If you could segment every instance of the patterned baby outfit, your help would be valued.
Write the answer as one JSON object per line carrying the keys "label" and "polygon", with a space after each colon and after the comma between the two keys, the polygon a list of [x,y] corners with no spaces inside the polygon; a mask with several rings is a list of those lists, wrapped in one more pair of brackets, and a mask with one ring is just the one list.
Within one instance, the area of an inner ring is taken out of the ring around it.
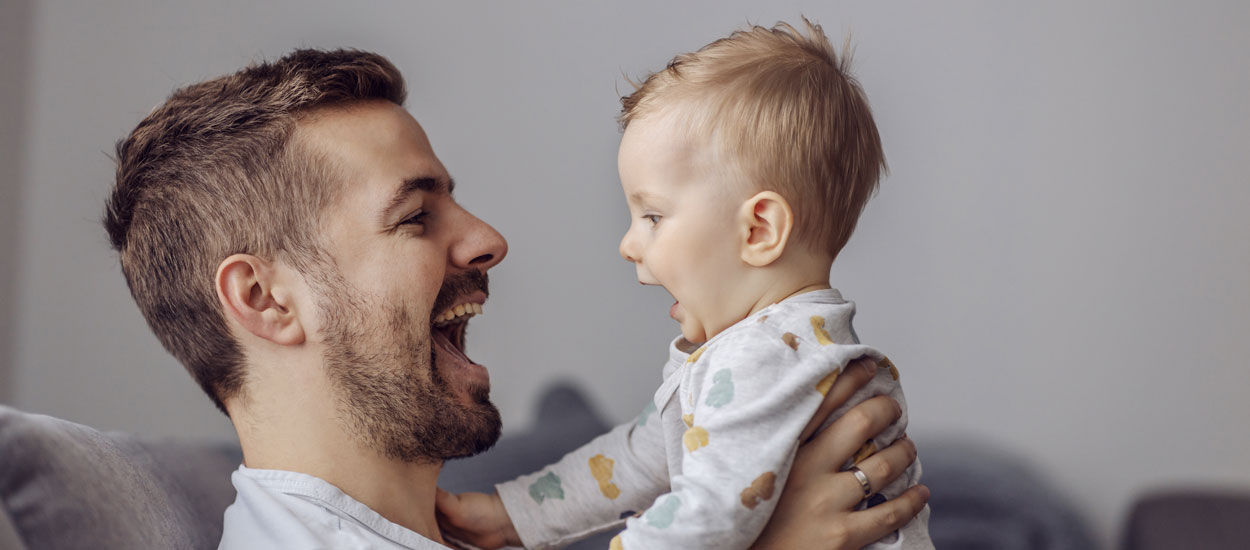
{"label": "patterned baby outfit", "polygon": [[[844,465],[846,469],[902,436],[908,420],[896,367],[877,350],[860,344],[850,324],[856,308],[833,289],[803,293],[766,308],[728,328],[688,355],[679,349],[681,337],[672,344],[661,387],[639,417],[595,439],[545,469],[496,486],[502,500],[526,548],[557,548],[589,535],[625,525],[625,530],[610,543],[613,550],[716,549],[748,548],[759,535],[773,511],[795,455],[799,437],[841,370],[858,357],[872,357],[881,366],[875,378],[832,414],[826,425],[856,404],[877,395],[890,395],[903,407],[903,416]],[[869,549],[930,549],[927,506],[916,518]],[[864,502],[861,507],[892,499],[920,480],[920,462]]]}

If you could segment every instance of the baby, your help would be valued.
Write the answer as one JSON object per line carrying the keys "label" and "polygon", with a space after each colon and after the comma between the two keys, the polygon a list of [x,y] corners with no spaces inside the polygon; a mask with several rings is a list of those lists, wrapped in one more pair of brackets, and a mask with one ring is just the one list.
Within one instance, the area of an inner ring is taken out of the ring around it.
{"label": "baby", "polygon": [[[612,550],[747,548],[761,533],[784,485],[803,430],[841,370],[856,358],[871,357],[881,366],[874,380],[831,416],[830,421],[865,399],[885,393],[903,405],[903,418],[859,451],[846,470],[903,434],[907,416],[897,368],[877,350],[860,344],[851,324],[856,308],[829,285],[830,266],[849,238],[885,164],[881,143],[862,89],[848,74],[849,55],[838,57],[820,28],[804,19],[806,34],[783,22],[771,29],[756,26],[677,57],[623,100],[619,171],[632,222],[620,245],[621,256],[635,265],[640,283],[662,285],[676,300],[670,311],[683,333],[672,344],[661,387],[636,421],[618,427],[540,471],[497,486],[497,494],[478,501],[461,500],[480,518],[495,514],[509,541],[531,548],[555,548],[624,523],[625,529],[611,543]],[[915,520],[871,548],[930,548],[926,508]],[[893,483],[876,489],[860,474],[867,507],[896,496],[920,480],[918,462]]]}

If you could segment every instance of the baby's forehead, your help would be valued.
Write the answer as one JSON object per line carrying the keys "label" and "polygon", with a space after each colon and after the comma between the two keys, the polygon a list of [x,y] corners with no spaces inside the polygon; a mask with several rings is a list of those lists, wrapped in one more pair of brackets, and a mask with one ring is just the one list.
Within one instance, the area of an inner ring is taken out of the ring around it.
{"label": "baby's forehead", "polygon": [[652,161],[668,164],[679,164],[690,170],[703,171],[711,170],[722,171],[738,165],[738,160],[724,146],[723,140],[719,139],[716,130],[698,122],[698,115],[689,108],[655,111],[632,121],[626,129],[626,135],[621,147],[643,145],[648,151],[648,155],[632,159],[636,161]]}

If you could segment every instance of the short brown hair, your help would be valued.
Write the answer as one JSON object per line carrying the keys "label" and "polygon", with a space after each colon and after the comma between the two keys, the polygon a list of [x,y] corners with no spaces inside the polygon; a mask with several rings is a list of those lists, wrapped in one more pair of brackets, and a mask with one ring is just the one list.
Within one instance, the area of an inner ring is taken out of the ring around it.
{"label": "short brown hair", "polygon": [[845,47],[840,59],[820,27],[803,17],[806,35],[783,21],[771,28],[755,25],[708,44],[696,52],[677,55],[664,70],[651,74],[629,95],[622,98],[621,125],[625,127],[634,120],[653,114],[679,112],[692,135],[710,139],[715,152],[736,176],[759,190],[775,190],[789,201],[796,217],[795,233],[799,240],[836,257],[849,239],[865,204],[875,191],[885,164],[880,138],[864,92],[849,71],[851,57]]}
{"label": "short brown hair", "polygon": [[179,360],[224,413],[224,400],[242,391],[244,352],[231,334],[213,284],[218,264],[231,254],[242,253],[290,262],[303,272],[323,261],[317,230],[322,209],[334,197],[333,169],[325,159],[291,139],[298,120],[315,108],[366,100],[384,100],[403,105],[406,93],[402,75],[386,58],[373,53],[351,50],[327,51],[300,49],[274,62],[255,64],[236,73],[178,89],[116,146],[116,183],[106,203],[104,223],[135,301],[162,345]]}

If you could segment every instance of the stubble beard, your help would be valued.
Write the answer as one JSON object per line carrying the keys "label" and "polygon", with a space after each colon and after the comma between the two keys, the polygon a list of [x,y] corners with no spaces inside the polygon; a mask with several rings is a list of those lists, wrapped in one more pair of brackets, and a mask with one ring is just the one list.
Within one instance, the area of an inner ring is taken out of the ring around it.
{"label": "stubble beard", "polygon": [[[324,354],[326,372],[334,388],[339,420],[346,431],[358,437],[364,445],[389,458],[417,464],[432,464],[482,453],[499,439],[501,420],[497,408],[489,401],[489,388],[476,386],[463,388],[472,403],[466,404],[436,365],[428,319],[413,316],[402,304],[380,303],[365,299],[335,272],[317,285],[322,287],[320,306],[326,348]],[[448,301],[446,296],[457,292],[455,281],[444,286],[436,303]]]}

